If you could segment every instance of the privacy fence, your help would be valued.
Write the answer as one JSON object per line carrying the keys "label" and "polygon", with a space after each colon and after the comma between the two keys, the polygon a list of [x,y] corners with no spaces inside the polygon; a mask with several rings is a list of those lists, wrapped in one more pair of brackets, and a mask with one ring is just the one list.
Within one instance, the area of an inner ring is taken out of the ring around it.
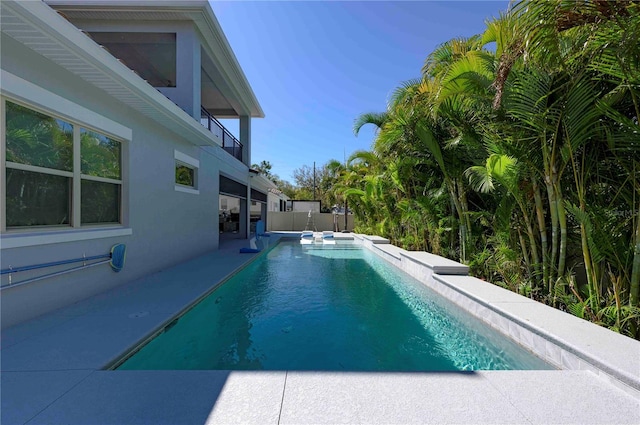
{"label": "privacy fence", "polygon": [[[308,212],[268,212],[267,217],[267,231],[301,231],[305,230],[330,231],[341,231],[345,230],[345,219],[344,215],[336,215],[329,213],[311,213],[311,221]],[[347,230],[352,231],[354,227],[354,215],[347,215]],[[337,224],[337,230],[334,226],[334,218]]]}

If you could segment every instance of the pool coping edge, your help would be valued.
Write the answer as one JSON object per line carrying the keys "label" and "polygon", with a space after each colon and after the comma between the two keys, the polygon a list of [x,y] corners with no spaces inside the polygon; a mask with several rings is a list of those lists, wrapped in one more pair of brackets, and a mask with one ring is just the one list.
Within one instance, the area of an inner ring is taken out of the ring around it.
{"label": "pool coping edge", "polygon": [[[418,260],[411,254],[419,251],[408,251],[390,244],[384,245],[374,244],[368,237],[355,238],[361,245],[401,270],[407,273],[483,322],[552,365],[563,370],[587,370],[601,377],[633,397],[640,399],[640,376],[634,376],[616,365],[588,353],[560,337],[504,310],[492,302],[470,293],[450,282],[445,281],[447,277],[466,277],[476,279],[471,276],[464,276],[459,271],[451,274],[443,273],[436,273],[432,267]],[[500,290],[522,297],[522,302],[535,303],[555,311],[554,308],[514,293],[496,285],[492,285]],[[585,320],[584,322],[601,329],[606,329]],[[584,320],[577,317],[569,315],[571,320]],[[389,252],[391,247],[397,248],[397,253]],[[638,344],[640,351],[640,342],[628,338]],[[468,302],[474,303],[478,306],[471,306]]]}

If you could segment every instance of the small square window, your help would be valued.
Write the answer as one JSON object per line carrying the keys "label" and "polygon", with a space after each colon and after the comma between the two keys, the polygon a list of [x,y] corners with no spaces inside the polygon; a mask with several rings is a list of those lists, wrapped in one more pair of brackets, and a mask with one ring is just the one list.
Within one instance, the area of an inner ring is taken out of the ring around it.
{"label": "small square window", "polygon": [[192,168],[182,164],[176,162],[175,175],[175,180],[176,184],[190,187],[195,188],[195,170]]}
{"label": "small square window", "polygon": [[175,167],[175,190],[181,192],[195,194],[199,194],[198,185],[198,178],[199,160],[176,150],[174,151]]}

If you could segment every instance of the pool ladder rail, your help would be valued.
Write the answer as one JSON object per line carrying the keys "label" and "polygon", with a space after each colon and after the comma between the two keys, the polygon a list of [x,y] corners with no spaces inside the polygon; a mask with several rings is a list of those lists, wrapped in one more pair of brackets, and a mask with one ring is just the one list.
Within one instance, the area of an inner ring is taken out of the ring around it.
{"label": "pool ladder rail", "polygon": [[[11,288],[41,280],[66,274],[71,272],[109,263],[114,272],[118,272],[122,270],[124,266],[126,254],[126,246],[123,244],[116,244],[111,249],[110,253],[102,255],[90,256],[83,255],[83,257],[71,259],[25,266],[15,267],[10,266],[7,268],[0,270],[0,275],[8,275],[8,284],[0,287],[0,291],[4,289]],[[13,274],[69,264],[78,263],[82,261],[82,265],[30,278],[17,282],[12,281]]]}

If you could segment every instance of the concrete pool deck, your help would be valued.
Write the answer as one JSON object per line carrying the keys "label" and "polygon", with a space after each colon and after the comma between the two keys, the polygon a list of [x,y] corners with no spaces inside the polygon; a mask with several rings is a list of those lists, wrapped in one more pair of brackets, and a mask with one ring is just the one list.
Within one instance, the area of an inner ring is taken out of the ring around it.
{"label": "concrete pool deck", "polygon": [[[400,423],[477,424],[481,423],[546,424],[640,424],[640,398],[634,390],[625,391],[597,372],[585,370],[519,371],[487,371],[467,373],[389,373],[266,371],[108,371],[103,369],[231,273],[249,262],[256,254],[238,254],[247,241],[232,241],[221,249],[43,316],[2,331],[0,390],[2,424],[179,424],[216,423],[296,424],[303,423]],[[513,300],[499,298],[490,292],[488,299],[513,307]],[[640,380],[640,368],[634,372],[637,362],[631,361],[629,373]],[[535,305],[526,303],[525,314],[535,314]],[[402,251],[388,247],[389,254],[401,257]],[[592,342],[596,349],[603,350],[596,340]],[[548,317],[547,321],[557,321],[557,317]],[[607,347],[613,352],[619,348]]]}

